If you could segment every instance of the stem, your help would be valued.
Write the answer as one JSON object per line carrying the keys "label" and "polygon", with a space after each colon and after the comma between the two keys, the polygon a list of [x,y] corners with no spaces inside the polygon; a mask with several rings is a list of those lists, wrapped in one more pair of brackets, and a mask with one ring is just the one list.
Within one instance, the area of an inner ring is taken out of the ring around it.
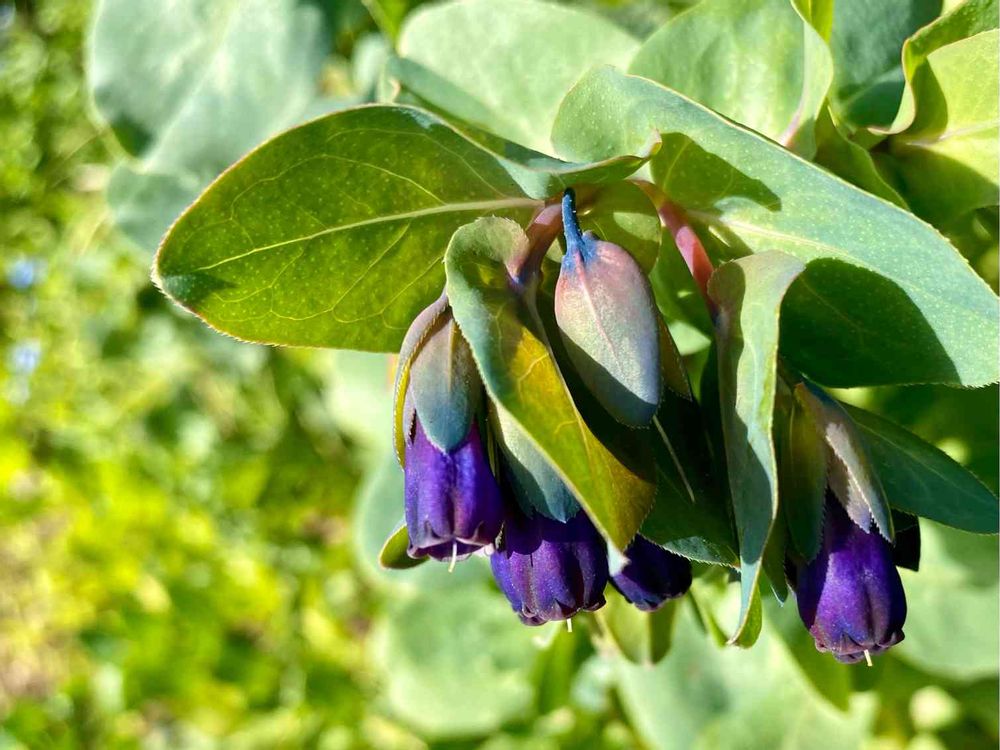
{"label": "stem", "polygon": [[714,319],[717,313],[717,307],[708,293],[708,281],[714,271],[714,267],[699,238],[681,208],[669,201],[668,197],[655,185],[645,180],[635,180],[636,184],[643,190],[656,206],[662,225],[670,231],[675,243],[691,274],[709,310],[710,315]]}

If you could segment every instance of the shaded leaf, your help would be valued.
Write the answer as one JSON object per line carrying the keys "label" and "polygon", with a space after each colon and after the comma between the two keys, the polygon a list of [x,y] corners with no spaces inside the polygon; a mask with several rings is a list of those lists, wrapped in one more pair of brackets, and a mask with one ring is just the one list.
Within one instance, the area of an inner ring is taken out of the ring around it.
{"label": "shaded leaf", "polygon": [[970,472],[941,451],[910,432],[868,411],[846,405],[847,410],[859,428],[866,442],[873,466],[878,473],[888,501],[894,507],[962,530],[979,533],[996,534],[1000,525],[997,497]]}
{"label": "shaded leaf", "polygon": [[799,334],[788,351],[792,364],[818,381],[835,386],[927,381],[976,386],[997,380],[999,330],[996,297],[955,250],[938,233],[909,214],[851,186],[752,133],[735,126],[681,96],[654,83],[604,68],[589,73],[566,98],[555,126],[554,138],[564,154],[585,158],[602,158],[639,151],[654,131],[662,134],[662,144],[651,164],[654,179],[672,201],[683,207],[705,236],[718,235],[738,253],[778,249],[811,263],[791,291],[783,312],[783,330]]}
{"label": "shaded leaf", "polygon": [[797,258],[774,252],[755,255],[722,265],[709,281],[709,293],[718,306],[717,329],[720,404],[734,517],[739,540],[742,595],[739,624],[731,640],[742,645],[751,645],[754,609],[759,619],[759,596],[757,586],[766,544],[778,510],[777,466],[772,432],[777,376],[779,313],[782,299],[789,286],[805,266]]}
{"label": "shaded leaf", "polygon": [[416,558],[410,557],[407,553],[409,542],[408,532],[405,524],[401,523],[397,529],[387,538],[380,551],[378,557],[379,565],[389,570],[405,570],[418,566],[427,561],[428,557]]}
{"label": "shaded leaf", "polygon": [[779,433],[779,489],[781,505],[795,549],[807,562],[813,560],[819,551],[822,539],[822,528],[827,480],[827,464],[826,447],[819,428],[810,412],[796,398],[789,399],[787,417]]}
{"label": "shaded leaf", "polygon": [[901,52],[904,42],[908,37],[937,16],[941,8],[941,0],[837,0],[833,5],[833,23],[829,43],[835,70],[830,99],[838,118],[853,128],[888,125],[896,116],[903,90],[904,78],[901,63]]}

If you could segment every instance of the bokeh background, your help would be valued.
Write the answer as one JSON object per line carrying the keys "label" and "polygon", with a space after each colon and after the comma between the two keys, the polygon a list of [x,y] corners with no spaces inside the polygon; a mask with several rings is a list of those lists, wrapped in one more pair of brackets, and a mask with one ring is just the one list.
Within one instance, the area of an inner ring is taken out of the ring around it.
{"label": "bokeh background", "polygon": [[[845,667],[815,653],[791,606],[767,605],[765,633],[750,652],[723,648],[692,606],[680,607],[670,654],[656,666],[630,663],[582,616],[573,631],[521,628],[479,559],[461,565],[452,576],[433,564],[403,573],[380,570],[374,561],[381,542],[401,517],[401,474],[389,454],[391,360],[380,355],[266,348],[231,341],[171,306],[148,280],[152,253],[163,229],[204,184],[248,148],[278,129],[324,111],[373,98],[390,44],[379,30],[396,28],[411,2],[237,0],[259,6],[246,48],[229,70],[239,76],[241,59],[295,53],[295,69],[258,85],[246,107],[184,122],[136,128],[131,141],[116,139],[97,112],[92,89],[129,76],[172,118],[176,93],[156,85],[177,59],[164,33],[163,71],[109,69],[101,45],[120,42],[142,24],[162,24],[168,33],[193,20],[172,15],[192,3],[103,0],[97,9],[89,0],[22,0],[0,3],[0,750],[11,748],[449,748],[788,748],[952,749],[997,746],[998,601],[996,537],[976,537],[925,523],[923,571],[904,574],[910,605],[906,642],[869,668]],[[997,388],[966,391],[920,387],[843,393],[935,442],[997,490]],[[597,1],[586,5],[646,34],[683,4]],[[965,246],[976,268],[996,287],[996,219],[986,214]],[[722,571],[705,571],[695,586],[723,615],[730,604]],[[191,33],[214,26],[214,10]]]}

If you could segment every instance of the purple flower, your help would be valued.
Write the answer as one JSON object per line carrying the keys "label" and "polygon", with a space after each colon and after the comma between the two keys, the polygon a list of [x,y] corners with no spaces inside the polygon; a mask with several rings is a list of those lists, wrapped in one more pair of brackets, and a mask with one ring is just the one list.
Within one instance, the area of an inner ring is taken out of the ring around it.
{"label": "purple flower", "polygon": [[639,609],[645,611],[655,611],[668,600],[683,596],[690,587],[692,580],[691,564],[688,560],[661,547],[641,536],[637,536],[625,552],[628,562],[619,573],[611,577],[612,584],[627,600]]}
{"label": "purple flower", "polygon": [[522,621],[529,625],[540,625],[548,621],[569,619],[581,610],[594,611],[605,604],[603,591],[608,580],[608,566],[604,542],[583,510],[565,523],[537,514],[530,518],[515,509],[508,514],[504,528],[502,542],[491,556],[491,566],[497,583]]}
{"label": "purple flower", "polygon": [[439,560],[464,558],[481,547],[493,544],[500,531],[504,515],[499,489],[490,470],[477,423],[473,421],[465,438],[451,450],[441,451],[429,440],[418,417],[414,417],[413,439],[407,442],[404,478],[405,516],[409,537],[408,554],[415,559],[427,555]]}
{"label": "purple flower", "polygon": [[798,566],[796,588],[800,616],[812,635],[819,651],[830,651],[840,662],[853,663],[885,650],[901,641],[904,636],[902,629],[906,615],[906,602],[901,580],[894,563],[891,546],[874,528],[863,529],[852,521],[834,495],[827,491],[822,547],[814,561]]}

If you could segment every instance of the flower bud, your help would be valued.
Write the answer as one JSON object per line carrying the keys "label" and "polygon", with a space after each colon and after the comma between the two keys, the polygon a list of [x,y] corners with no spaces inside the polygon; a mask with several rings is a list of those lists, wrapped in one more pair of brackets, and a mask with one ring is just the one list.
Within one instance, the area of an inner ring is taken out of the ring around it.
{"label": "flower bud", "polygon": [[477,423],[473,421],[465,438],[453,449],[444,452],[433,444],[425,433],[418,416],[415,420],[413,438],[407,443],[404,479],[405,517],[409,538],[408,554],[415,558],[427,555],[439,560],[464,558],[481,547],[493,544],[500,531],[503,520],[503,505],[498,486],[490,470]]}
{"label": "flower bud", "polygon": [[576,216],[573,191],[567,190],[563,200],[563,218],[566,249],[555,291],[555,317],[568,354],[585,384],[607,411],[624,424],[639,427],[649,424],[657,409],[661,392],[661,380],[658,315],[648,279],[631,255],[618,245],[600,240],[591,232],[581,233]]}
{"label": "flower bud", "polygon": [[626,550],[627,564],[615,575],[611,576],[611,583],[629,602],[642,611],[655,611],[667,601],[684,595],[690,587],[692,580],[692,573],[690,561],[665,549],[641,536],[637,536]]}
{"label": "flower bud", "polygon": [[906,602],[901,580],[894,563],[891,545],[873,528],[865,529],[855,524],[831,491],[826,494],[822,546],[814,561],[798,566],[795,584],[800,616],[812,635],[818,651],[830,651],[840,662],[853,663],[885,650],[901,641],[904,636],[902,629],[906,615]]}
{"label": "flower bud", "polygon": [[530,518],[513,508],[505,521],[502,540],[490,559],[495,580],[524,624],[539,625],[549,621],[569,619],[581,610],[594,611],[605,604],[603,591],[608,579],[607,555],[603,540],[585,513],[581,511],[565,523],[537,514]]}

